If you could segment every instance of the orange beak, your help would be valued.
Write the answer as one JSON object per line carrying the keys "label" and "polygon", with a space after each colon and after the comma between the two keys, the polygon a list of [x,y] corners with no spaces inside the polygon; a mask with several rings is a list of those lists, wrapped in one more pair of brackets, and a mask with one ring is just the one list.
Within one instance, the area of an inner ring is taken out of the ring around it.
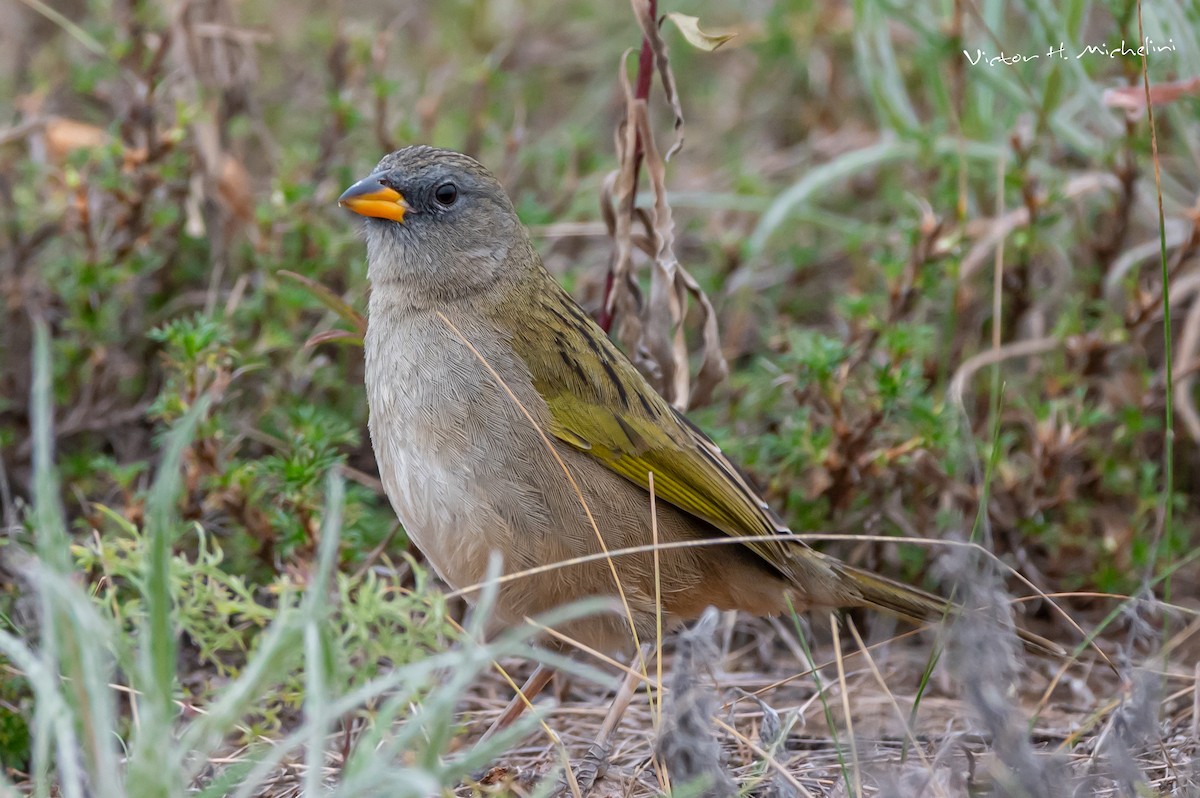
{"label": "orange beak", "polygon": [[371,175],[350,186],[338,199],[339,205],[363,216],[386,219],[403,223],[403,218],[409,207],[399,192],[382,184],[376,175]]}

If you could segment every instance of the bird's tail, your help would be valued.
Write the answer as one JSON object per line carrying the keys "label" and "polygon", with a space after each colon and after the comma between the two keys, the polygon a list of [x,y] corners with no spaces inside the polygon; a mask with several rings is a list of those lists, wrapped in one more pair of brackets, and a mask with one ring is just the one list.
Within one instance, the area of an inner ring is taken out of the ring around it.
{"label": "bird's tail", "polygon": [[[939,620],[961,612],[962,608],[935,595],[904,584],[837,561],[828,563],[847,585],[861,596],[862,606],[877,609],[910,622],[919,623]],[[1066,653],[1062,647],[1049,640],[1019,628],[1015,631],[1026,647],[1032,651],[1056,657],[1063,657]]]}

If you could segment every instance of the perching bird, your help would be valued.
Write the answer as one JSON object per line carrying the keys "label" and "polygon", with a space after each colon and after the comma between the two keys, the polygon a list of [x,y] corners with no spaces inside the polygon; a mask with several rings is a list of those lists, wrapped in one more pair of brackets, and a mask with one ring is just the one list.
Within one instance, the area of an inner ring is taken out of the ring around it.
{"label": "perching bird", "polygon": [[[696,617],[709,606],[766,615],[809,608],[867,607],[915,621],[943,618],[950,607],[935,596],[845,564],[796,540],[778,539],[789,532],[711,440],[658,395],[633,365],[545,269],[502,186],[483,166],[467,156],[423,145],[395,151],[340,197],[339,204],[365,217],[371,295],[365,346],[371,436],[385,491],[410,538],[445,582],[458,589],[483,582],[491,552],[500,552],[506,574],[640,546],[641,552],[545,569],[504,583],[498,592],[497,621],[510,624],[587,596],[612,597],[630,614],[607,613],[572,621],[559,630],[589,647],[608,652],[628,651],[633,643],[629,617],[640,641],[654,640],[656,625],[655,555],[648,550],[657,533],[662,612],[667,627]],[[718,541],[731,537],[739,544],[670,547],[685,541]],[[650,474],[657,506],[656,533],[651,522]],[[1036,647],[1054,646],[1027,634]]]}

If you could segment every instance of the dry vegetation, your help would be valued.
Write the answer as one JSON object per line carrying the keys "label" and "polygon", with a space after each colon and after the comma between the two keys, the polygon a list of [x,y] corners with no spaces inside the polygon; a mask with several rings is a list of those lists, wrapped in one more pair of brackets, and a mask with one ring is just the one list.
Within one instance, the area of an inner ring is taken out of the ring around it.
{"label": "dry vegetation", "polygon": [[[840,557],[993,609],[916,635],[878,618],[717,619],[663,645],[663,683],[639,696],[621,726],[598,795],[921,796],[1200,795],[1200,408],[1200,126],[1200,11],[1186,3],[949,1],[921,10],[888,1],[660,4],[737,35],[714,51],[683,19],[654,30],[649,6],[459,0],[353,6],[186,0],[177,4],[10,1],[1,11],[0,176],[0,795],[215,795],[528,793],[562,761],[581,762],[616,678],[584,654],[546,699],[539,723],[471,747],[512,693],[493,659],[519,681],[539,656],[519,633],[480,645],[478,620],[428,580],[382,496],[366,436],[360,349],[366,271],[355,227],[333,200],[387,150],[422,141],[472,153],[502,177],[551,268],[675,401],[736,457],[792,526]],[[1034,657],[1015,647],[1010,618],[1073,650],[1063,663]],[[1172,47],[1141,58],[1079,52],[1149,38]],[[1066,56],[992,67],[966,54],[1041,54],[1062,42]]]}

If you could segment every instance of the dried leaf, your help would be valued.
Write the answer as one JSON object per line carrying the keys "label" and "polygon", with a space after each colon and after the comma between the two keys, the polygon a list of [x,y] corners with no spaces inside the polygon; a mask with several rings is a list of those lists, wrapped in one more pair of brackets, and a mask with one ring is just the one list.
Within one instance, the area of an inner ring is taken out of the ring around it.
{"label": "dried leaf", "polygon": [[[43,122],[41,138],[36,140],[41,149],[34,149],[34,160],[44,159],[52,163],[61,164],[74,152],[84,150],[94,150],[109,147],[113,141],[113,137],[104,129],[94,125],[61,117],[49,117]],[[145,147],[134,147],[123,145],[121,150],[123,167],[127,172],[147,160],[147,151]],[[160,146],[173,146],[174,141],[160,141]]]}
{"label": "dried leaf", "polygon": [[217,196],[224,207],[232,217],[245,224],[253,223],[255,210],[249,175],[244,165],[230,154],[224,153],[221,158],[216,181]]}
{"label": "dried leaf", "polygon": [[[706,400],[717,383],[724,377],[728,370],[720,349],[715,310],[694,279],[678,262],[674,255],[673,216],[666,196],[665,163],[656,146],[645,100],[635,97],[623,62],[618,76],[626,99],[626,116],[615,137],[619,168],[606,178],[602,192],[603,216],[615,241],[612,269],[612,287],[606,304],[605,315],[616,320],[616,336],[638,368],[667,400],[682,410]],[[693,387],[690,375],[688,347],[683,325],[687,315],[689,295],[699,303],[703,316],[703,361]],[[634,275],[633,260],[634,245],[651,257],[650,297],[644,299]],[[653,210],[634,208],[638,167],[645,162],[655,200]],[[641,223],[646,236],[633,236],[634,220]]]}
{"label": "dried leaf", "polygon": [[109,133],[105,130],[94,125],[59,117],[52,117],[46,120],[43,132],[46,156],[51,162],[62,162],[74,151],[86,149],[97,149],[107,146],[111,140]]}
{"label": "dried leaf", "polygon": [[736,33],[710,34],[700,29],[698,17],[688,15],[676,12],[669,12],[665,16],[672,21],[687,41],[696,48],[707,51],[714,51],[726,42],[735,37]]}
{"label": "dried leaf", "polygon": [[367,323],[365,316],[328,288],[312,279],[288,270],[278,270],[279,275],[292,280],[304,286],[323,304],[355,328],[360,336],[365,335]]}
{"label": "dried leaf", "polygon": [[681,327],[688,297],[677,279],[679,268],[673,254],[673,216],[665,198],[665,169],[654,142],[644,101],[633,109],[636,115],[634,121],[642,137],[644,159],[653,189],[655,201],[652,234],[655,252],[652,264],[650,296],[645,312],[650,323],[645,325],[646,346],[662,370],[666,399],[682,410],[688,407],[689,375],[686,341]]}
{"label": "dried leaf", "polygon": [[626,99],[626,118],[617,129],[615,139],[618,164],[618,170],[605,178],[606,192],[612,198],[614,251],[611,270],[612,286],[604,309],[607,316],[616,321],[616,337],[624,346],[635,364],[658,390],[662,390],[654,360],[643,353],[641,320],[642,300],[641,292],[633,273],[632,244],[632,222],[634,215],[638,163],[637,154],[637,129],[630,121],[633,107],[644,102],[636,99],[629,83],[625,62],[630,51],[625,51],[618,77]]}
{"label": "dried leaf", "polygon": [[666,43],[661,34],[658,23],[652,16],[649,0],[631,0],[634,12],[642,29],[644,38],[650,44],[666,97],[674,115],[674,128],[676,132],[676,139],[665,155],[665,160],[669,161],[672,156],[682,148],[684,118],[672,71],[670,68]]}
{"label": "dried leaf", "polygon": [[[647,344],[663,369],[665,381],[669,387],[668,400],[682,410],[706,401],[714,388],[727,375],[728,369],[721,351],[715,310],[697,282],[678,261],[673,253],[674,239],[673,215],[667,199],[665,180],[665,161],[658,155],[643,103],[638,120],[644,142],[644,159],[655,199],[652,236],[656,244],[650,300],[645,313],[670,320],[669,326],[660,323],[644,325],[652,331]],[[688,352],[683,329],[690,294],[700,305],[703,317],[702,338],[702,365],[696,376],[694,389],[689,391],[689,371]]]}
{"label": "dried leaf", "polygon": [[[1147,92],[1144,86],[1140,85],[1109,89],[1103,93],[1102,100],[1106,107],[1123,109],[1130,118],[1136,118],[1146,111]],[[1150,84],[1149,89],[1149,100],[1155,106],[1167,105],[1187,95],[1200,94],[1200,77],[1172,82]]]}
{"label": "dried leaf", "polygon": [[[616,227],[614,187],[618,172],[614,171],[609,174],[602,183],[601,192],[601,215],[610,237],[615,237]],[[654,257],[655,253],[654,245],[648,232],[640,233],[634,233],[630,230],[630,242],[649,257]],[[653,222],[645,208],[633,208],[635,218],[640,222],[644,231],[650,231]]]}

